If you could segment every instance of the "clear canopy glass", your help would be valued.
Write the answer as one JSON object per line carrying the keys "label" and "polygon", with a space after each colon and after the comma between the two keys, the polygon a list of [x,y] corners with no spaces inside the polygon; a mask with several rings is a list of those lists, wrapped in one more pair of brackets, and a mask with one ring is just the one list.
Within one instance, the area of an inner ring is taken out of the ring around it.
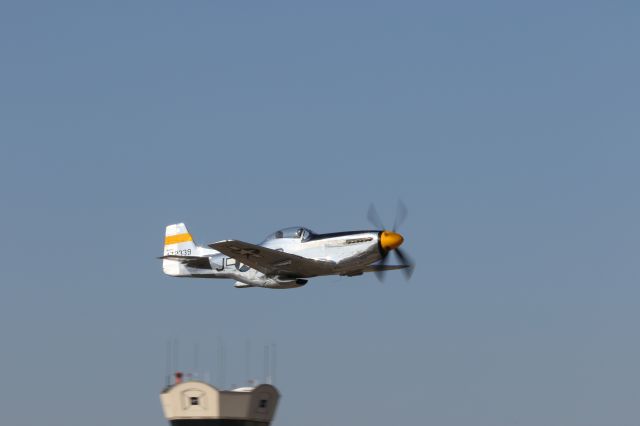
{"label": "clear canopy glass", "polygon": [[303,240],[307,240],[314,233],[307,228],[301,227],[289,227],[277,231],[267,236],[263,242],[263,243],[268,241],[285,238]]}

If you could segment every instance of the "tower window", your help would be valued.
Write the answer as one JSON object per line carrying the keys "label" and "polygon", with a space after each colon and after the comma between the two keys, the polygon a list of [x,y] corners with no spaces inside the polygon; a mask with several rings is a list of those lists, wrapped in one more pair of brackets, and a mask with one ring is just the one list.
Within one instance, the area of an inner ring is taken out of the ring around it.
{"label": "tower window", "polygon": [[261,399],[259,403],[259,408],[266,408],[267,404],[268,401],[265,399]]}
{"label": "tower window", "polygon": [[199,401],[198,397],[190,397],[190,402],[192,406],[199,405]]}

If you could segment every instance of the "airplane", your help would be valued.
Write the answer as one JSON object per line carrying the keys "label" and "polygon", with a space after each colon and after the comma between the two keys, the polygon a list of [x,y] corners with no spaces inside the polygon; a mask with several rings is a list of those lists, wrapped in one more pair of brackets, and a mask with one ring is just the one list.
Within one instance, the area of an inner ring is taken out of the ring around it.
{"label": "airplane", "polygon": [[[279,230],[269,235],[258,245],[236,240],[224,240],[210,244],[206,247],[196,245],[184,222],[166,226],[163,256],[159,257],[162,261],[163,272],[167,275],[177,277],[234,279],[234,288],[260,287],[274,289],[296,288],[305,285],[310,278],[329,275],[356,276],[373,271],[381,282],[386,271],[402,269],[407,280],[411,277],[414,265],[408,256],[399,249],[405,238],[395,230],[407,216],[407,208],[400,202],[392,230],[386,230],[373,205],[369,207],[368,218],[379,230],[352,231],[318,234],[305,227],[292,227]],[[397,265],[387,265],[388,255],[393,250],[402,263]]]}

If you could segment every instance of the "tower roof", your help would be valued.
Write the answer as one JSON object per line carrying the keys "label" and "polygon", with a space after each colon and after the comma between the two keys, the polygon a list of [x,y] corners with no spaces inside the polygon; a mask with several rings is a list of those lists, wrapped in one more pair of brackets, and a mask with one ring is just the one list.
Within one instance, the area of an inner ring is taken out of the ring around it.
{"label": "tower roof", "polygon": [[195,380],[182,382],[169,386],[163,390],[160,396],[165,417],[170,421],[193,419],[215,419],[250,420],[267,424],[272,421],[280,394],[274,386],[267,384],[262,384],[255,387],[247,387],[229,391],[222,391],[207,383]]}

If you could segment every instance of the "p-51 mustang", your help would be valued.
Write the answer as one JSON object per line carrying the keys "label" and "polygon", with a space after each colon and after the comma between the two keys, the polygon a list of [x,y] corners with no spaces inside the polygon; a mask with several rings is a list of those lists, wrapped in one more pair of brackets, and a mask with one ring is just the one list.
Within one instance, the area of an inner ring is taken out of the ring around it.
{"label": "p-51 mustang", "polygon": [[[258,245],[236,240],[225,240],[210,244],[206,247],[197,246],[183,223],[166,226],[163,261],[163,270],[165,274],[178,277],[235,279],[235,288],[260,287],[279,289],[301,287],[312,277],[332,275],[352,276],[361,275],[366,272],[375,272],[381,281],[385,271],[403,269],[408,280],[414,268],[407,255],[398,248],[405,239],[394,230],[406,218],[407,211],[403,204],[399,204],[397,217],[392,230],[385,230],[374,207],[369,208],[368,219],[381,230],[357,231],[317,234],[304,227],[287,228],[274,232]],[[386,265],[388,255],[393,250],[402,263],[398,265]]]}

